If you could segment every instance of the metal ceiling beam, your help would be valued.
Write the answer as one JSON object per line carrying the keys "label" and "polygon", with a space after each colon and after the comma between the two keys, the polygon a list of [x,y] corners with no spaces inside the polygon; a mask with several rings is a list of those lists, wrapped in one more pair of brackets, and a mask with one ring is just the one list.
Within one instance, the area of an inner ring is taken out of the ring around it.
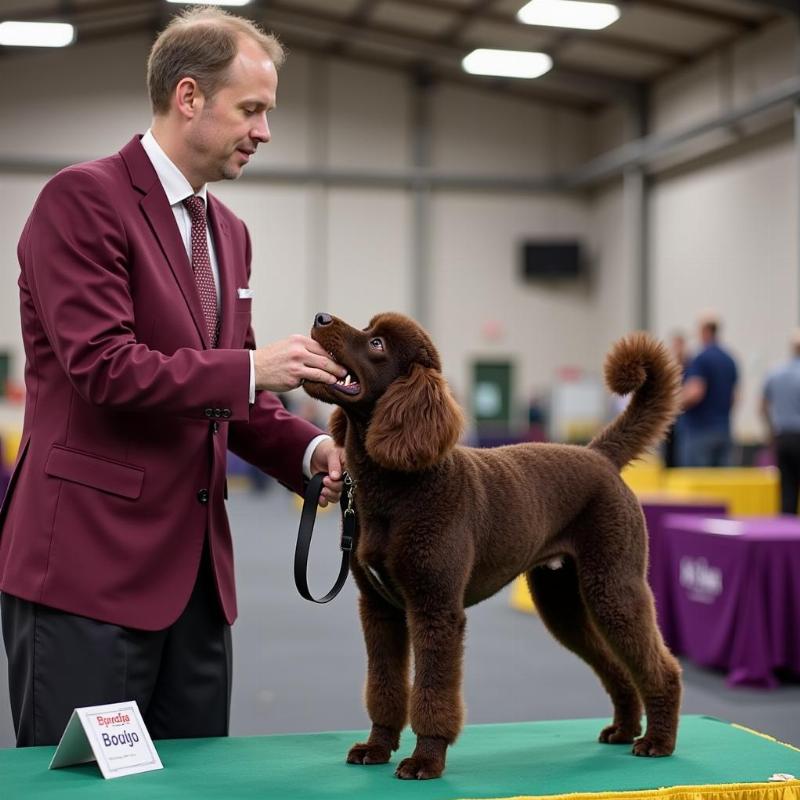
{"label": "metal ceiling beam", "polygon": [[566,177],[565,185],[569,188],[580,188],[592,185],[617,175],[627,168],[642,166],[688,142],[713,131],[733,127],[742,120],[782,103],[796,101],[800,96],[800,77],[784,81],[772,90],[760,93],[747,104],[705,122],[672,134],[647,136],[625,144],[593,160],[574,171]]}
{"label": "metal ceiling beam", "polygon": [[474,19],[489,10],[500,0],[473,0],[473,4],[462,9],[454,9],[458,14],[457,20],[439,37],[442,42],[449,43],[455,43],[464,31]]}
{"label": "metal ceiling beam", "polygon": [[[370,17],[380,0],[360,0],[355,8],[347,17],[348,22],[353,28],[363,30],[366,26]],[[331,52],[343,53],[347,46],[347,38],[339,38],[336,43],[331,45]]]}
{"label": "metal ceiling beam", "polygon": [[796,0],[750,0],[759,5],[766,6],[776,11],[791,14],[795,16],[800,16],[800,3]]}
{"label": "metal ceiling beam", "polygon": [[[674,61],[677,65],[686,60],[686,54],[684,50],[661,44],[657,45],[646,43],[627,37],[601,31],[601,32],[576,30],[569,31],[569,37],[582,41],[586,40],[626,50],[632,53],[648,56],[655,56]],[[513,13],[496,10],[485,10],[476,17],[476,21],[483,20],[499,26],[512,29],[517,33],[528,28],[558,36],[564,35],[564,30],[545,26],[530,26],[519,22]],[[454,6],[444,0],[393,0],[405,5],[450,12],[454,11]]]}
{"label": "metal ceiling beam", "polygon": [[[281,23],[292,25],[327,34],[335,38],[357,35],[368,35],[371,42],[406,51],[415,58],[425,61],[454,63],[459,65],[465,53],[462,47],[444,44],[434,36],[418,34],[391,26],[373,24],[364,29],[352,27],[346,20],[333,14],[318,11],[308,12],[280,0],[261,3],[265,17],[264,22],[273,28],[278,28]],[[556,63],[556,70],[564,81],[575,83],[577,94],[597,94],[607,100],[629,97],[631,92],[635,92],[639,82],[624,80],[614,76],[561,68]]]}
{"label": "metal ceiling beam", "polygon": [[681,15],[696,22],[718,24],[735,27],[742,31],[751,30],[758,27],[761,23],[753,18],[730,12],[693,5],[682,0],[629,0],[630,5],[634,6],[638,5],[648,7],[657,8]]}
{"label": "metal ceiling beam", "polygon": [[[560,88],[553,87],[516,85],[500,79],[467,76],[459,69],[439,68],[440,76],[449,84],[467,86],[476,91],[490,91],[530,102],[539,102],[585,112],[594,112],[601,108],[605,101],[579,94],[567,93]],[[160,1],[143,3],[139,0],[126,3],[122,0],[102,0],[91,5],[92,11],[112,12],[117,18],[121,11],[151,8],[151,14],[144,20],[100,27],[79,34],[78,44],[116,38],[143,33],[153,35],[162,28],[165,22],[163,11],[165,6]],[[364,53],[344,52],[339,57],[346,61],[374,67],[415,71],[419,66],[412,57],[402,61],[388,57],[384,58],[370,56]],[[283,40],[291,48],[326,55],[330,55],[330,48],[314,40],[305,38],[293,30],[285,30],[279,26],[269,26],[281,35]],[[13,48],[0,48],[0,57],[7,59],[14,57]],[[52,15],[38,12],[32,16],[45,17]],[[23,17],[21,11],[17,18]]]}
{"label": "metal ceiling beam", "polygon": [[74,20],[98,14],[131,10],[146,10],[151,11],[161,7],[162,3],[158,0],[99,0],[95,2],[86,2],[79,5],[71,4],[71,8],[66,12],[61,11],[57,8],[20,6],[19,8],[3,12],[3,18],[23,21],[32,21],[59,17]]}
{"label": "metal ceiling beam", "polygon": [[[488,91],[530,102],[539,102],[586,112],[596,112],[604,106],[607,100],[596,97],[590,98],[583,94],[576,94],[557,86],[549,86],[538,81],[522,84],[513,80],[480,76],[469,76],[458,67],[438,64],[435,75],[447,83],[467,87],[475,91]],[[346,50],[335,56],[346,61],[377,67],[416,72],[421,68],[428,68],[418,60],[410,59],[402,61]],[[329,46],[305,37],[294,28],[285,28],[280,25],[272,25],[271,28],[291,50],[295,49],[323,55],[332,55]]]}

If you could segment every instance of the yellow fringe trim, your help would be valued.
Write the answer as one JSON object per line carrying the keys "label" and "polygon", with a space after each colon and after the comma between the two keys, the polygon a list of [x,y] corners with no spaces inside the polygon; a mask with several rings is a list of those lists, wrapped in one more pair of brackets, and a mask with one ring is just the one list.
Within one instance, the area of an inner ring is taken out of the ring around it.
{"label": "yellow fringe trim", "polygon": [[758,736],[793,750],[800,752],[800,748],[796,747],[793,745],[776,739],[769,735],[736,723],[730,723],[731,727],[737,728],[739,729]]}
{"label": "yellow fringe trim", "polygon": [[675,800],[800,800],[800,780],[781,782],[666,787],[659,789],[612,792],[595,792],[551,795],[531,795],[497,798],[486,798],[482,800],[648,800],[652,798]]}

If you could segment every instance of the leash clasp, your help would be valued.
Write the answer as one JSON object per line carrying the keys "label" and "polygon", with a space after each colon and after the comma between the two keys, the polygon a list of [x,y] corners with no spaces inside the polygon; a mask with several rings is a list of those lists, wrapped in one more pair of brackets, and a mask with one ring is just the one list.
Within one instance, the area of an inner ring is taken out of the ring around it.
{"label": "leash clasp", "polygon": [[347,506],[344,511],[345,516],[351,516],[355,514],[355,510],[353,506],[354,496],[356,485],[357,485],[348,472],[344,472],[344,482],[346,487],[347,497]]}
{"label": "leash clasp", "polygon": [[354,497],[356,485],[356,481],[352,479],[349,473],[345,471],[344,476],[344,481],[346,488],[346,496],[347,504],[343,512],[343,516],[342,533],[340,543],[340,549],[345,552],[351,552],[353,548],[353,544],[355,536],[355,520]]}

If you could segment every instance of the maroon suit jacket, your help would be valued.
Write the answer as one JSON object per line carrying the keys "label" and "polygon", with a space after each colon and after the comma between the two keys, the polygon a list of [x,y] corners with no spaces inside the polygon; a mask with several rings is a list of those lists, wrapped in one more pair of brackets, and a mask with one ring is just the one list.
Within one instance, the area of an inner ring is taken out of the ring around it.
{"label": "maroon suit jacket", "polygon": [[274,395],[262,391],[249,406],[249,348],[255,347],[251,326],[251,299],[240,298],[236,289],[248,287],[251,257],[249,236],[243,223],[209,193],[209,219],[220,271],[222,323],[218,347],[210,350],[203,315],[189,260],[165,194],[137,136],[114,156],[64,169],[44,186],[19,242],[21,319],[26,358],[26,405],[20,453],[0,517],[0,591],[90,618],[152,631],[170,625],[185,608],[197,574],[204,538],[207,532],[223,614],[232,623],[236,615],[232,544],[225,507],[226,452],[228,448],[295,490],[302,490],[302,456],[319,429],[287,413]]}

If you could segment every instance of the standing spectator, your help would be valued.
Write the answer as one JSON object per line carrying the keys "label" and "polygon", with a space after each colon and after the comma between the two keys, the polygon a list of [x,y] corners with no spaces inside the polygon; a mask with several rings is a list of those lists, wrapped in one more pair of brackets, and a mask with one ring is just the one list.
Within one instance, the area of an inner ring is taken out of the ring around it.
{"label": "standing spectator", "polygon": [[780,476],[782,513],[798,514],[798,489],[800,485],[800,328],[794,332],[791,341],[791,359],[769,375],[765,383],[762,398],[762,412],[767,424],[770,441],[774,446]]}
{"label": "standing spectator", "polygon": [[[664,443],[664,465],[669,468],[679,466],[680,447],[679,443],[682,420],[679,416],[667,432]],[[672,356],[679,365],[684,375],[688,364],[688,351],[685,335],[680,331],[675,331],[671,336],[669,346]]]}
{"label": "standing spectator", "polygon": [[699,334],[702,346],[700,351],[690,362],[686,371],[682,397],[684,413],[681,425],[680,437],[681,467],[711,467],[730,466],[732,446],[730,417],[735,400],[735,391],[738,379],[737,367],[733,358],[718,342],[720,323],[716,315],[708,314],[701,317]]}

